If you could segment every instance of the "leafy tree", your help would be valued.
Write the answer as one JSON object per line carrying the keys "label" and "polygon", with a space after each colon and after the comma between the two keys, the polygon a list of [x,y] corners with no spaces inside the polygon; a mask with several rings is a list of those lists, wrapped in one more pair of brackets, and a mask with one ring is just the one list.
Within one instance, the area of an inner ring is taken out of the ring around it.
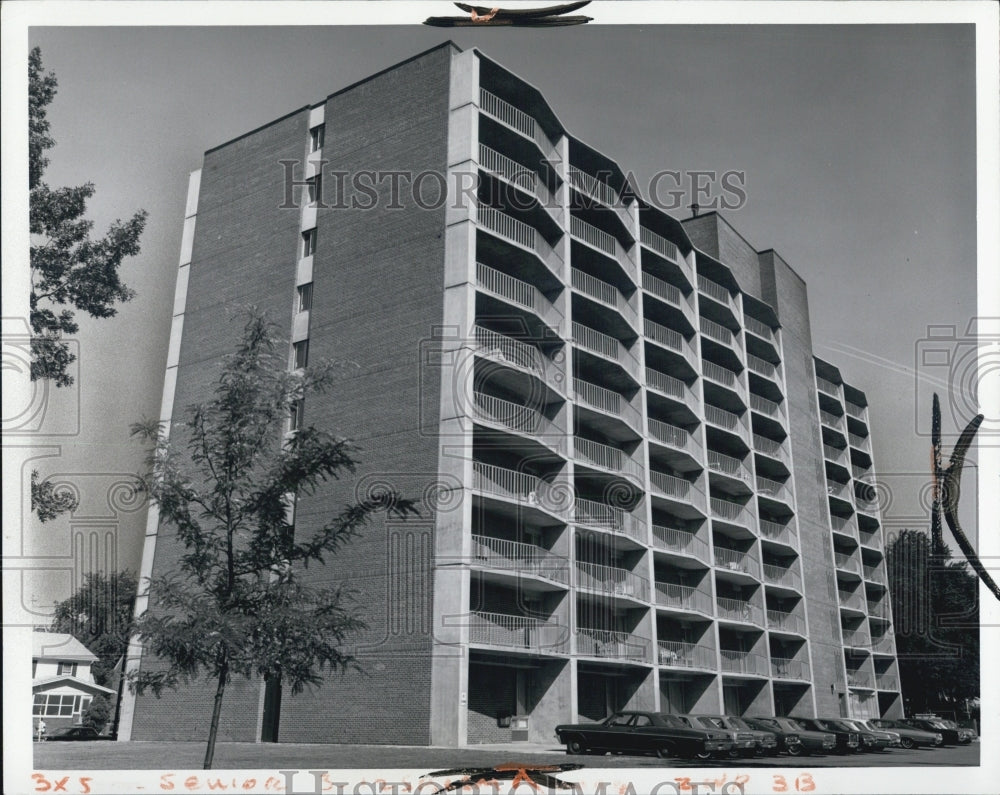
{"label": "leafy tree", "polygon": [[150,609],[137,620],[137,631],[147,653],[159,658],[164,668],[133,673],[130,685],[138,692],[149,690],[156,695],[202,674],[216,685],[204,765],[211,767],[224,692],[232,677],[257,678],[290,686],[292,694],[322,683],[324,673],[358,666],[341,648],[349,634],[365,626],[344,588],[313,588],[300,579],[301,568],[323,561],[356,536],[375,513],[385,511],[404,516],[415,511],[412,503],[391,492],[346,507],[320,527],[300,535],[293,516],[295,497],[312,494],[327,480],[355,470],[354,444],[313,427],[303,427],[282,438],[290,411],[309,395],[326,390],[337,373],[330,364],[289,373],[285,345],[278,345],[273,325],[252,310],[236,352],[226,357],[212,400],[187,408],[185,423],[174,424],[174,442],[164,436],[155,421],[135,424],[133,434],[154,443],[146,485],[159,510],[162,523],[173,528],[183,550],[176,569],[150,580]]}
{"label": "leafy tree", "polygon": [[935,544],[927,533],[905,529],[886,547],[886,555],[902,695],[908,711],[953,710],[967,699],[978,697],[980,685],[978,610],[978,581],[966,562],[953,560],[947,546]]}
{"label": "leafy tree", "polygon": [[112,716],[113,711],[111,703],[108,698],[102,695],[97,695],[90,703],[87,708],[83,713],[82,720],[83,725],[92,727],[99,732],[104,730]]}
{"label": "leafy tree", "polygon": [[35,469],[31,473],[31,509],[38,517],[41,523],[45,523],[54,519],[65,512],[75,510],[78,504],[76,497],[69,493],[58,493],[50,480],[39,481],[39,473]]}
{"label": "leafy tree", "polygon": [[109,575],[99,572],[87,573],[79,589],[67,599],[56,604],[51,631],[71,634],[100,658],[91,668],[96,683],[108,687],[116,686],[114,669],[127,651],[137,589],[137,580],[131,572],[124,570]]}
{"label": "leafy tree", "polygon": [[118,269],[124,259],[139,253],[139,241],[148,213],[140,211],[127,221],[116,220],[103,239],[91,240],[92,222],[84,219],[87,201],[96,191],[92,182],[76,187],[52,188],[42,180],[49,161],[44,153],[54,145],[46,110],[56,94],[57,80],[53,72],[44,72],[40,48],[34,47],[29,56],[29,207],[32,242],[30,250],[31,287],[30,304],[32,379],[51,379],[58,386],[70,386],[74,381],[67,368],[75,359],[62,335],[76,333],[78,327],[72,307],[96,318],[113,317],[117,311],[113,304],[130,300],[135,294],[120,279]]}

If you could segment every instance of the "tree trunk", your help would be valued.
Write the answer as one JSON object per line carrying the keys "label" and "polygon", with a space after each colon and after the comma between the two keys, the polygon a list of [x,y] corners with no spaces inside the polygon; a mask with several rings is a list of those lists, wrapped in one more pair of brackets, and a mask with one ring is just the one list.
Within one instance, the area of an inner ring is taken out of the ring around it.
{"label": "tree trunk", "polygon": [[210,729],[204,761],[203,769],[208,769],[212,767],[221,709],[228,673],[228,660],[224,655],[219,671],[217,688],[214,700]]}

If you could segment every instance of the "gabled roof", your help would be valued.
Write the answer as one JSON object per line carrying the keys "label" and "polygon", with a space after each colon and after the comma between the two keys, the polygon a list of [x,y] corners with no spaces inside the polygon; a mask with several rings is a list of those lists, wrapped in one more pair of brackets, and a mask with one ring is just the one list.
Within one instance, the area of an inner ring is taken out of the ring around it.
{"label": "gabled roof", "polygon": [[32,688],[33,692],[39,692],[63,684],[68,685],[89,692],[100,692],[108,694],[114,694],[115,690],[71,676],[63,675],[32,681]]}
{"label": "gabled roof", "polygon": [[77,639],[68,633],[40,632],[32,632],[32,655],[33,659],[88,662],[94,662],[99,658],[89,650]]}

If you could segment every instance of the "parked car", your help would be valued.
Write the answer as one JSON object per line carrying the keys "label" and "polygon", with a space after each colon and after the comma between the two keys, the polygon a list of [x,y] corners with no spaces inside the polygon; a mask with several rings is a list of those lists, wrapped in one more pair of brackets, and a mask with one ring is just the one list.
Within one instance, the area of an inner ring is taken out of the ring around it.
{"label": "parked car", "polygon": [[[834,734],[826,731],[816,731],[808,729],[796,719],[785,717],[758,717],[743,719],[753,728],[779,732],[779,746],[788,753],[793,756],[801,754],[826,753],[834,751],[836,747],[836,738]],[[799,742],[789,743],[785,738],[797,735]]]}
{"label": "parked car", "polygon": [[959,732],[958,741],[961,744],[969,743],[976,739],[978,735],[974,729],[966,727],[961,727],[956,721],[948,719],[941,719],[941,722],[948,728],[955,729]]}
{"label": "parked car", "polygon": [[730,757],[757,755],[762,755],[766,752],[773,752],[777,746],[776,737],[770,732],[764,732],[752,729],[738,718],[733,716],[687,715],[680,715],[679,718],[691,727],[713,730],[724,730],[729,732],[734,746],[730,751]]}
{"label": "parked car", "polygon": [[956,745],[971,742],[972,736],[971,730],[954,728],[946,724],[942,718],[912,718],[902,721],[906,724],[918,729],[941,734],[942,738],[942,745]]}
{"label": "parked car", "polygon": [[852,719],[851,721],[861,729],[870,732],[878,738],[887,740],[887,747],[891,748],[896,747],[901,747],[901,735],[897,732],[880,727],[874,725],[873,721],[869,719]]}
{"label": "parked car", "polygon": [[811,731],[831,733],[835,736],[835,748],[838,753],[848,754],[857,752],[861,742],[860,735],[858,731],[834,719],[798,718],[797,722]]}
{"label": "parked car", "polygon": [[901,720],[889,719],[874,719],[870,722],[876,727],[893,731],[899,734],[901,747],[908,749],[920,746],[940,746],[944,740],[939,732],[933,732],[915,728],[905,723]]}
{"label": "parked car", "polygon": [[661,713],[628,711],[616,713],[599,723],[557,725],[555,732],[560,742],[565,744],[568,754],[581,754],[589,751],[635,753],[654,753],[663,758],[674,756],[703,759],[728,752],[732,746],[728,732],[714,728],[708,729],[687,725],[675,716]]}
{"label": "parked car", "polygon": [[111,740],[110,736],[100,734],[97,730],[92,727],[86,726],[76,726],[72,727],[65,727],[54,730],[43,738],[47,741],[80,741]]}
{"label": "parked car", "polygon": [[888,747],[891,739],[886,735],[881,734],[877,735],[861,725],[854,719],[843,718],[839,718],[840,721],[849,727],[858,731],[860,740],[858,752],[870,752],[881,751]]}

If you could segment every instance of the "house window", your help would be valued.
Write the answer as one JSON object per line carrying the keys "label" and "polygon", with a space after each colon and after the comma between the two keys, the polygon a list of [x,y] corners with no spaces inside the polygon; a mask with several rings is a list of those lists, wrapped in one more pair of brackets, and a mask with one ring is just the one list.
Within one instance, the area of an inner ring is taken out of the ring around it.
{"label": "house window", "polygon": [[37,694],[34,696],[33,711],[33,717],[70,717],[81,712],[81,696],[77,695]]}
{"label": "house window", "polygon": [[296,312],[309,311],[311,308],[313,284],[311,282],[297,287],[297,295]]}
{"label": "house window", "polygon": [[77,663],[61,662],[58,665],[57,674],[61,676],[65,675],[68,676],[76,676],[77,670]]}
{"label": "house window", "polygon": [[293,368],[298,369],[307,367],[308,361],[308,340],[304,340],[293,344]]}
{"label": "house window", "polygon": [[290,415],[289,430],[293,432],[298,430],[303,426],[304,400],[301,399],[294,402],[290,409]]}
{"label": "house window", "polygon": [[318,174],[306,180],[308,201],[310,205],[318,204],[321,200],[322,196],[322,184],[321,175]]}
{"label": "house window", "polygon": [[312,255],[315,251],[316,247],[316,229],[312,229],[302,233],[303,245],[303,256],[307,257]]}
{"label": "house window", "polygon": [[321,124],[310,129],[310,151],[313,152],[317,151],[323,147],[325,135],[325,125]]}

